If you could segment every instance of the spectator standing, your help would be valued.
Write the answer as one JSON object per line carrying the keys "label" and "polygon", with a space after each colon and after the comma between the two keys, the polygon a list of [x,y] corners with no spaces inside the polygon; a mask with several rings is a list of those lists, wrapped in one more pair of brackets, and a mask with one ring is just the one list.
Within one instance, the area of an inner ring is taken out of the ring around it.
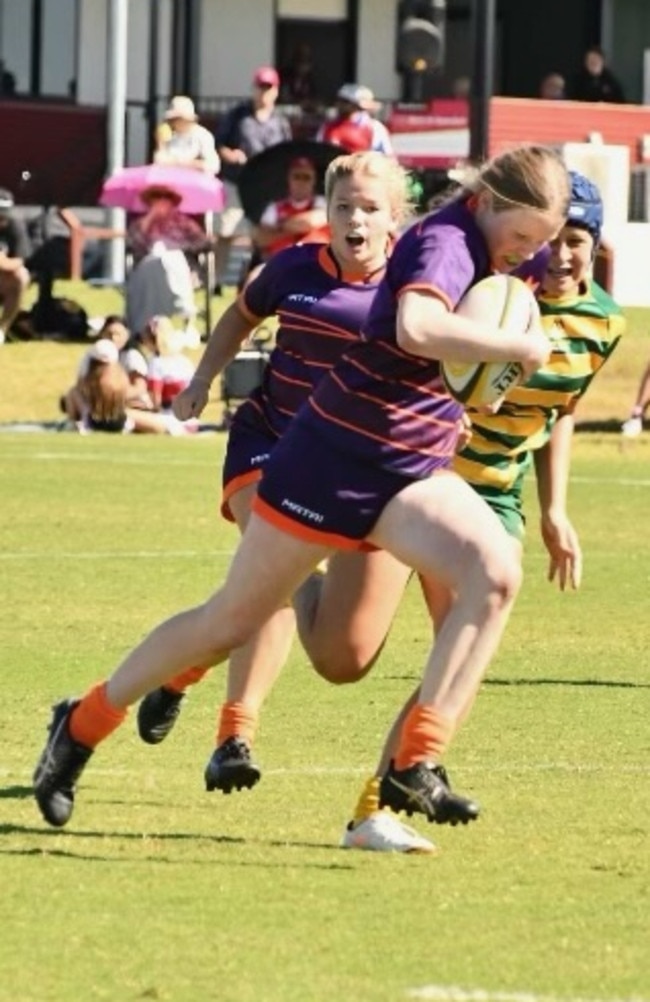
{"label": "spectator standing", "polygon": [[599,46],[591,46],[585,53],[582,67],[575,79],[570,97],[575,100],[593,102],[626,103],[622,86],[606,64],[604,52]]}
{"label": "spectator standing", "polygon": [[317,140],[338,145],[349,152],[376,151],[393,156],[393,147],[389,132],[384,124],[374,117],[381,107],[380,103],[375,100],[373,92],[368,87],[354,83],[346,83],[338,90],[336,103],[337,108],[335,117],[322,125],[316,136]]}
{"label": "spectator standing", "polygon": [[216,152],[214,136],[204,127],[199,125],[193,101],[188,96],[176,96],[171,99],[170,104],[164,115],[164,121],[157,130],[154,163],[185,166],[215,174],[219,171],[220,163]]}
{"label": "spectator standing", "polygon": [[7,334],[22,305],[23,295],[30,282],[30,275],[25,265],[25,261],[30,255],[31,249],[25,223],[14,216],[14,198],[11,192],[5,189],[0,189],[0,299],[2,306],[0,317],[0,344],[4,343]]}
{"label": "spectator standing", "polygon": [[276,69],[265,65],[256,70],[253,77],[251,98],[238,104],[225,116],[216,132],[216,148],[221,161],[221,179],[224,185],[225,209],[217,218],[216,230],[218,237],[215,266],[217,291],[220,287],[227,264],[233,239],[236,233],[242,231],[244,216],[237,185],[244,164],[252,157],[268,148],[292,138],[291,126],[287,118],[276,109],[279,94],[280,78]]}

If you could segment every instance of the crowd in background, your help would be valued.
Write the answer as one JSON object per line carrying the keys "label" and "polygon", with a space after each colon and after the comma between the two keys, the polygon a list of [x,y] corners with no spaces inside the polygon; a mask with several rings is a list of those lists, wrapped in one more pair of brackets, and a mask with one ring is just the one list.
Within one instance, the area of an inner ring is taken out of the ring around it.
{"label": "crowd in background", "polygon": [[[246,164],[266,150],[291,142],[294,132],[282,105],[297,105],[307,114],[320,104],[309,45],[301,45],[281,72],[270,66],[259,67],[252,75],[250,96],[238,103],[221,118],[214,133],[200,122],[193,100],[188,95],[173,96],[156,130],[152,157],[154,164],[187,168],[217,176],[223,186],[224,204],[209,226],[179,210],[180,197],[172,190],[152,187],[141,194],[147,212],[132,219],[125,236],[132,265],[125,286],[125,330],[143,345],[150,336],[152,317],[181,317],[185,348],[199,346],[194,292],[202,277],[195,263],[202,252],[214,254],[213,292],[221,294],[234,240],[240,237],[251,242],[250,270],[268,260],[277,251],[300,241],[328,242],[328,230],[325,203],[318,189],[319,164],[305,155],[297,155],[286,161],[286,187],[281,197],[270,200],[256,219],[249,218],[242,203],[239,183]],[[359,83],[343,83],[337,92],[335,106],[311,137],[317,142],[349,152],[372,150],[393,156],[392,138],[371,89]],[[43,253],[42,246],[35,255],[25,226],[13,213],[13,195],[0,190],[0,344],[5,339],[21,309],[23,297]],[[565,100],[625,102],[623,89],[607,65],[605,54],[598,46],[589,47],[577,72],[568,81],[562,73],[552,69],[540,82],[539,97],[546,100]],[[650,398],[650,372],[643,374],[637,400],[622,432],[627,435],[639,434]],[[452,87],[452,97],[471,100],[472,81],[468,76],[458,76]],[[78,405],[66,411],[78,426],[86,421]],[[128,387],[124,387],[124,408],[130,403]],[[164,426],[139,430],[170,430]],[[134,378],[126,365],[127,379]]]}

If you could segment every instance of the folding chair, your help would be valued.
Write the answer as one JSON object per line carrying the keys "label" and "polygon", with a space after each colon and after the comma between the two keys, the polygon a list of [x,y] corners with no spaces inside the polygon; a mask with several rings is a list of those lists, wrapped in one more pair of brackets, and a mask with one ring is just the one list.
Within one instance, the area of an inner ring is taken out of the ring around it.
{"label": "folding chair", "polygon": [[254,331],[233,360],[223,371],[221,379],[221,395],[224,406],[223,421],[224,429],[229,427],[237,405],[247,399],[253,391],[261,385],[272,348],[271,342],[272,333],[268,327],[262,325]]}

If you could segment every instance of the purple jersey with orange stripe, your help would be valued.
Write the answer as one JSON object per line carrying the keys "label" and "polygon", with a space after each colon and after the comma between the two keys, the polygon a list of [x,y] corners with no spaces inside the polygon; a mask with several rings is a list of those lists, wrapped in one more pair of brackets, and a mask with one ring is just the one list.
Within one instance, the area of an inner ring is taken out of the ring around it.
{"label": "purple jersey with orange stripe", "polygon": [[359,339],[361,327],[367,316],[379,282],[347,282],[326,245],[304,244],[275,254],[244,291],[240,303],[243,312],[253,319],[277,314],[279,321],[275,347],[271,354],[262,384],[236,412],[234,423],[262,423],[276,438],[280,436],[317,384],[339,359],[346,349]]}
{"label": "purple jersey with orange stripe", "polygon": [[[446,205],[413,225],[398,241],[363,328],[362,341],[349,349],[331,373],[320,383],[298,420],[342,449],[384,469],[421,479],[436,469],[449,465],[455,451],[462,406],[450,397],[444,385],[438,362],[409,354],[398,346],[396,336],[397,299],[408,289],[435,294],[453,311],[470,287],[491,273],[487,244],[465,199]],[[527,268],[534,281],[539,266]]]}

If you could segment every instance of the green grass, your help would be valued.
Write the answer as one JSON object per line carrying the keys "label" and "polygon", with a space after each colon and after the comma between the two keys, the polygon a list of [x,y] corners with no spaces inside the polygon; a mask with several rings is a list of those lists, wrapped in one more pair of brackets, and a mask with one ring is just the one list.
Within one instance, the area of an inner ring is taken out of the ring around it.
{"label": "green grass", "polygon": [[[217,670],[190,696],[174,736],[157,749],[139,743],[131,720],[97,752],[82,779],[75,815],[64,831],[45,827],[30,795],[31,770],[42,747],[51,702],[106,675],[129,648],[162,616],[202,598],[225,573],[237,536],[215,513],[224,440],[220,435],[183,439],[2,433],[0,439],[3,695],[0,771],[0,1002],[85,1002],[153,999],[162,1002],[398,1002],[412,998],[452,999],[454,986],[484,1002],[510,995],[573,1000],[650,1000],[650,960],[648,956],[650,772],[648,641],[650,442],[648,433],[621,451],[616,435],[577,435],[570,506],[585,548],[585,580],[580,593],[561,595],[546,583],[532,485],[528,485],[530,533],[525,559],[526,581],[504,641],[469,720],[452,748],[447,764],[458,787],[482,801],[483,817],[467,830],[418,826],[440,844],[439,856],[411,858],[344,852],[336,847],[364,777],[372,770],[391,716],[419,676],[430,633],[416,586],[405,598],[385,652],[366,682],[338,689],[315,677],[298,645],[266,707],[256,749],[265,773],[257,790],[227,797],[203,792],[202,771],[213,744],[217,708],[224,695],[223,671]],[[14,416],[26,417],[28,397],[17,389],[30,364],[40,400],[54,399],[64,374],[51,360],[79,346],[7,345],[2,350]]]}

